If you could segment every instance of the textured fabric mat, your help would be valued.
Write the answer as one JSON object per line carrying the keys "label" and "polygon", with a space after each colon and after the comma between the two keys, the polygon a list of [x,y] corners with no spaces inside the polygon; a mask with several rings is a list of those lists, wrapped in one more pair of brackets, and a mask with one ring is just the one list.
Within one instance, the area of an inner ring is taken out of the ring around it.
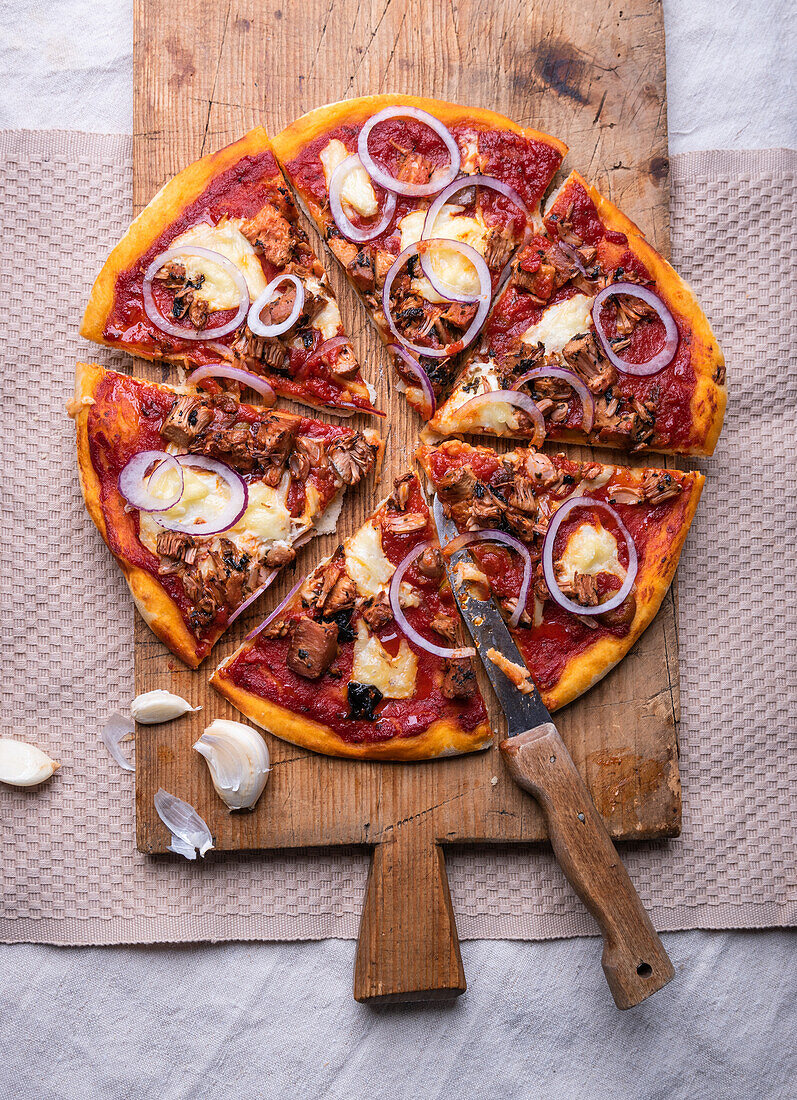
{"label": "textured fabric mat", "polygon": [[[55,778],[38,791],[0,790],[3,879],[0,940],[87,944],[213,939],[292,939],[356,936],[367,867],[365,855],[354,851],[218,856],[203,864],[147,859],[134,849],[133,778],[112,765],[97,735],[106,713],[127,707],[132,696],[132,606],[124,583],[83,508],[74,465],[74,431],[64,412],[76,358],[93,358],[112,366],[124,361],[82,341],[76,331],[93,275],[131,217],[131,138],[58,132],[0,132],[2,231],[6,469],[2,484],[3,734],[31,739],[63,763]],[[725,428],[714,458],[698,463],[708,480],[679,570],[682,697],[681,766],[684,796],[683,837],[674,841],[623,848],[629,870],[659,929],[760,927],[797,924],[797,813],[788,787],[795,763],[797,644],[793,607],[797,508],[792,488],[797,379],[793,292],[787,276],[792,260],[797,154],[787,151],[684,154],[673,159],[672,252],[675,264],[693,283],[726,352],[731,397]],[[549,938],[596,931],[547,852],[535,848],[449,852],[447,868],[461,937]]]}

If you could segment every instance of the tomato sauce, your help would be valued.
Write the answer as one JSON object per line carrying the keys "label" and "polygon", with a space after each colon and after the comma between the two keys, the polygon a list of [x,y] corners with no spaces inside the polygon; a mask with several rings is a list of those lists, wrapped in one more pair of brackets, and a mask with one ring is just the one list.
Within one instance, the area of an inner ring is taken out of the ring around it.
{"label": "tomato sauce", "polygon": [[[242,688],[331,728],[348,744],[371,744],[397,737],[410,738],[424,733],[439,718],[455,719],[465,732],[473,731],[486,717],[484,704],[478,692],[468,700],[450,700],[443,695],[440,686],[442,659],[419,647],[391,622],[375,633],[389,655],[395,656],[404,640],[417,658],[417,675],[414,695],[406,699],[383,699],[375,709],[375,721],[347,718],[350,711],[347,689],[352,674],[354,641],[340,642],[338,655],[331,668],[318,680],[309,680],[293,672],[286,663],[289,646],[288,638],[268,639],[258,636],[225,670],[223,675]],[[437,584],[418,572],[414,564],[403,578],[421,593],[421,607],[405,609],[406,617],[414,629],[437,644],[445,644],[428,626],[429,621],[442,612],[457,618],[453,598],[447,587],[440,592]],[[407,511],[427,513],[427,528],[404,536],[382,531],[383,554],[396,566],[412,549],[433,535],[431,522],[417,482],[413,482]],[[355,632],[359,615],[355,612],[351,620]],[[294,611],[292,620],[300,618],[301,612]]]}

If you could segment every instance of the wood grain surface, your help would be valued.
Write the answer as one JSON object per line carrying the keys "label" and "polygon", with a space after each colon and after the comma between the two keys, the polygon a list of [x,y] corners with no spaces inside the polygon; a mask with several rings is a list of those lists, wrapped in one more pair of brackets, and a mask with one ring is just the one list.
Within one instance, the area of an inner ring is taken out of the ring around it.
{"label": "wood grain surface", "polygon": [[[571,146],[562,174],[577,166],[640,225],[662,252],[668,253],[668,179],[664,43],[660,4],[652,0],[540,0],[536,3],[476,0],[309,0],[297,3],[234,0],[184,0],[179,4],[135,0],[134,199],[138,211],[178,169],[261,123],[273,134],[302,112],[323,103],[361,94],[396,90],[489,107],[563,139]],[[152,797],[159,785],[193,803],[209,822],[219,850],[363,844],[379,846],[372,866],[356,967],[356,995],[362,999],[412,997],[417,990],[460,993],[464,984],[440,843],[540,841],[546,833],[537,805],[511,782],[495,748],[479,755],[417,765],[360,763],[320,757],[268,737],[275,770],[254,814],[230,815],[214,794],[205,763],[190,747],[211,719],[238,715],[206,685],[212,671],[299,575],[291,572],[223,640],[203,667],[193,673],[169,654],[139,619],[136,628],[136,690],[166,687],[204,706],[203,712],[160,727],[140,727],[137,736],[137,841],[142,852],[164,852],[169,836],[154,812]],[[677,764],[678,668],[673,595],[623,663],[583,698],[557,715],[557,725],[613,838],[677,836],[680,826],[680,787]],[[381,485],[365,484],[347,498],[335,536],[311,543],[298,558],[302,574],[362,522],[409,461],[421,423],[389,385],[381,348],[360,305],[328,255],[323,254],[366,375],[377,385],[380,408],[386,409],[387,456]],[[173,370],[137,362],[134,373],[156,380],[174,380]],[[501,732],[501,717],[493,707],[494,728]]]}

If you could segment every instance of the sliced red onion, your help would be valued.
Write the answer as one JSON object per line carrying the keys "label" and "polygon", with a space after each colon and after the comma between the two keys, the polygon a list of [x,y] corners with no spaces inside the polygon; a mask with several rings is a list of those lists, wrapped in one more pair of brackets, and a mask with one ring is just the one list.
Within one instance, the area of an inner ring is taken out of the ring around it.
{"label": "sliced red onion", "polygon": [[303,577],[294,585],[283,599],[271,613],[256,627],[246,635],[245,641],[251,641],[281,613],[292,598],[304,583],[307,578]]}
{"label": "sliced red onion", "polygon": [[[592,319],[605,354],[617,369],[624,373],[639,376],[648,376],[656,373],[671,363],[677,351],[679,336],[677,325],[669,310],[657,294],[645,287],[630,282],[618,282],[609,285],[597,294],[592,305]],[[614,351],[601,320],[601,309],[607,298],[623,294],[642,300],[653,308],[665,327],[665,339],[661,350],[648,361],[640,364],[630,363],[617,355]]]}
{"label": "sliced red onion", "polygon": [[135,726],[133,720],[118,713],[112,714],[103,728],[101,734],[102,739],[111,756],[124,771],[135,772],[135,765],[125,756],[120,743],[134,734]]}
{"label": "sliced red onion", "polygon": [[[436,220],[443,206],[452,196],[469,187],[483,187],[494,190],[510,200],[522,211],[528,224],[530,216],[528,208],[524,200],[513,188],[494,177],[476,174],[453,180],[436,198],[429,208],[425,218],[421,239],[425,240],[433,237]],[[477,300],[473,297],[457,297],[445,283],[435,277],[430,256],[421,256],[421,265],[424,272],[439,294],[452,300],[462,302]]]}
{"label": "sliced red onion", "polygon": [[[542,552],[543,571],[547,586],[554,601],[567,611],[577,615],[597,615],[615,609],[622,604],[632,589],[638,570],[638,557],[633,539],[617,512],[607,502],[584,496],[569,498],[558,508],[549,524],[543,543]],[[620,589],[608,600],[594,607],[585,607],[571,600],[562,593],[556,578],[553,562],[554,545],[557,533],[563,521],[572,510],[579,507],[602,510],[613,518],[625,540],[629,557],[626,577]]]}
{"label": "sliced red onion", "polygon": [[[249,309],[247,323],[250,330],[257,335],[266,338],[280,335],[288,331],[296,322],[303,309],[305,300],[305,291],[304,284],[295,274],[283,273],[271,280]],[[264,325],[260,319],[260,314],[264,307],[274,299],[278,286],[287,281],[294,285],[296,292],[294,306],[286,320],[278,324]]]}
{"label": "sliced red onion", "polygon": [[434,415],[437,403],[435,393],[430,379],[420,363],[404,348],[397,344],[390,344],[386,350],[400,357],[409,372],[417,381],[424,394],[428,411],[424,409],[424,414],[428,420]]}
{"label": "sliced red onion", "polygon": [[[182,496],[184,485],[184,477],[182,468],[176,458],[164,451],[150,450],[135,455],[125,466],[119,474],[118,483],[119,492],[131,505],[141,511],[150,512],[161,512],[177,504]],[[173,494],[167,498],[155,496],[150,487],[153,477],[158,478],[168,470],[176,472],[178,476],[177,486]]]}
{"label": "sliced red onion", "polygon": [[204,857],[207,851],[214,847],[212,835],[207,824],[193,806],[160,787],[154,796],[154,804],[159,817],[173,835],[184,843],[179,848],[179,854],[186,855],[185,846],[199,850],[199,854]]}
{"label": "sliced red onion", "polygon": [[196,384],[207,378],[221,378],[233,380],[252,389],[262,395],[268,407],[276,402],[276,394],[271,385],[264,379],[250,371],[221,363],[209,363],[201,366],[193,372],[187,379],[188,384]]}
{"label": "sliced red onion", "polygon": [[315,360],[336,349],[351,344],[348,336],[342,334],[324,341],[312,352],[305,362],[305,367],[309,367]]}
{"label": "sliced red onion", "polygon": [[234,358],[234,355],[231,348],[228,346],[219,342],[213,341],[208,341],[207,346],[209,349],[215,352],[223,359],[230,361]]}
{"label": "sliced red onion", "polygon": [[389,590],[389,600],[396,623],[403,633],[420,648],[439,657],[452,659],[472,657],[476,654],[474,648],[450,648],[438,646],[423,637],[410,625],[400,605],[400,585],[404,575],[415,560],[429,547],[437,548],[437,543],[432,540],[424,540],[405,556],[396,569],[391,579]]}
{"label": "sliced red onion", "polygon": [[246,510],[248,503],[248,487],[242,476],[225,463],[205,456],[190,454],[180,454],[173,457],[183,466],[204,469],[214,473],[225,482],[229,490],[229,500],[220,512],[209,522],[199,522],[203,517],[198,517],[192,521],[169,517],[163,512],[156,517],[159,524],[166,529],[201,536],[215,535],[231,528],[240,520]]}
{"label": "sliced red onion", "polygon": [[[387,107],[370,118],[361,129],[358,139],[358,154],[361,162],[372,179],[386,190],[407,196],[428,197],[436,194],[457,177],[461,164],[461,154],[457,143],[450,131],[437,119],[429,113],[410,106]],[[368,139],[373,128],[379,124],[393,118],[414,118],[431,128],[444,142],[451,158],[449,166],[441,176],[424,184],[412,183],[400,181],[390,175],[375,162],[368,149]]]}
{"label": "sliced red onion", "polygon": [[[480,299],[477,311],[469,328],[460,340],[441,349],[414,344],[400,333],[390,313],[390,290],[398,272],[411,257],[425,251],[430,244],[442,243],[449,246],[459,245],[461,249],[470,247],[457,242],[436,238],[411,244],[399,254],[387,274],[382,294],[382,306],[390,331],[401,344],[420,355],[436,358],[441,358],[455,354],[467,347],[477,335],[489,311],[491,290],[488,271],[488,284],[486,292]],[[471,249],[475,256],[479,255],[475,250]]]}
{"label": "sliced red onion", "polygon": [[352,241],[360,243],[371,240],[383,232],[391,222],[396,208],[396,195],[393,190],[388,190],[382,215],[376,224],[359,229],[352,223],[343,210],[340,192],[344,182],[350,171],[361,164],[359,157],[354,154],[345,159],[334,171],[330,181],[329,190],[330,209],[336,225],[343,236]]}
{"label": "sliced red onion", "polygon": [[582,404],[582,428],[585,433],[589,433],[593,426],[595,411],[595,402],[594,397],[585,384],[574,372],[566,368],[550,367],[539,367],[525,373],[513,384],[512,389],[518,389],[527,382],[539,377],[552,377],[560,379],[568,383],[579,396]]}
{"label": "sliced red onion", "polygon": [[[146,315],[155,326],[168,334],[185,340],[198,341],[213,340],[234,331],[245,317],[249,304],[249,293],[247,284],[243,274],[235,264],[219,253],[203,247],[186,245],[165,251],[155,258],[148,267],[145,273],[143,283],[143,302]],[[196,256],[213,262],[223,269],[233,280],[241,298],[236,314],[231,320],[220,326],[198,330],[193,330],[178,326],[165,318],[156,305],[152,291],[152,282],[155,275],[168,261],[187,256]]]}
{"label": "sliced red onion", "polygon": [[558,246],[568,260],[575,265],[577,269],[583,276],[587,276],[587,271],[581,258],[575,248],[571,245],[563,241],[559,241]]}
{"label": "sliced red onion", "polygon": [[[458,421],[466,409],[474,410],[484,404],[505,403],[516,406],[529,416],[535,428],[535,432],[530,441],[530,445],[539,446],[545,438],[545,424],[543,414],[529,395],[512,389],[490,391],[475,396],[457,408],[455,414]],[[464,431],[470,430],[465,426]]]}
{"label": "sliced red onion", "polygon": [[228,627],[231,624],[249,608],[269,587],[277,575],[280,570],[274,569],[269,572],[264,583],[259,587],[232,613],[227,622]]}
{"label": "sliced red onion", "polygon": [[505,545],[513,549],[520,554],[524,562],[524,572],[515,610],[509,621],[509,627],[516,627],[525,608],[532,577],[532,565],[530,552],[523,542],[511,535],[496,529],[486,529],[461,534],[446,544],[444,551],[446,557],[467,546],[477,542],[497,542]]}
{"label": "sliced red onion", "polygon": [[462,303],[473,303],[490,297],[492,289],[491,278],[488,266],[482,255],[474,248],[466,243],[446,238],[421,238],[433,244],[458,252],[465,257],[475,268],[479,281],[479,292],[475,295],[459,293],[436,275],[431,257],[427,254],[421,253],[421,265],[430,282],[439,295],[451,301]]}

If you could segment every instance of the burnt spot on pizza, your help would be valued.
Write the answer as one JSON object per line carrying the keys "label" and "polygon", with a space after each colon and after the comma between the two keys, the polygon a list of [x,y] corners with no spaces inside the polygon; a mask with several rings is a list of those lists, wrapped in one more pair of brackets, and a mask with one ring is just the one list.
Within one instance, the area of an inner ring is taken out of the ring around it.
{"label": "burnt spot on pizza", "polygon": [[331,614],[325,614],[323,617],[325,621],[333,622],[337,625],[338,631],[338,638],[340,642],[347,642],[354,641],[356,636],[351,623],[353,608],[337,610]]}
{"label": "burnt spot on pizza", "polygon": [[375,721],[375,709],[383,699],[383,694],[376,686],[363,684],[355,681],[349,681],[347,692],[350,709],[348,717],[351,721],[358,720]]}

